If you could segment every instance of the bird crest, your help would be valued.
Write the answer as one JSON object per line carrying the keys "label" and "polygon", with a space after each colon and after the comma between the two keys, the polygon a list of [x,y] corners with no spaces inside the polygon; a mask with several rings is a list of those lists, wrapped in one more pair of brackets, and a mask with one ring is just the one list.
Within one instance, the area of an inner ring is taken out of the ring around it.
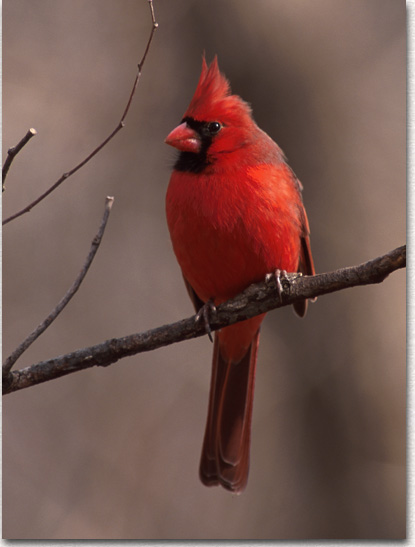
{"label": "bird crest", "polygon": [[220,72],[216,55],[209,66],[206,62],[205,56],[203,54],[202,63],[202,71],[193,97],[185,113],[185,117],[190,117],[200,121],[207,121],[215,118],[222,113],[230,114],[237,109],[239,115],[244,114],[249,116],[251,112],[250,106],[237,95],[232,95],[230,85],[226,77]]}

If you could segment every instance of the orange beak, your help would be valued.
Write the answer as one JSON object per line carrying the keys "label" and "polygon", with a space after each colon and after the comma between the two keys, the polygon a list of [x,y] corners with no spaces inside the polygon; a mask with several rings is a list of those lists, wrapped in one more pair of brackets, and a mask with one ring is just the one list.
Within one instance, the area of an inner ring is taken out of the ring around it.
{"label": "orange beak", "polygon": [[165,142],[181,151],[197,153],[200,152],[201,146],[201,141],[200,137],[197,132],[192,129],[188,126],[186,122],[184,122],[178,126],[166,137]]}

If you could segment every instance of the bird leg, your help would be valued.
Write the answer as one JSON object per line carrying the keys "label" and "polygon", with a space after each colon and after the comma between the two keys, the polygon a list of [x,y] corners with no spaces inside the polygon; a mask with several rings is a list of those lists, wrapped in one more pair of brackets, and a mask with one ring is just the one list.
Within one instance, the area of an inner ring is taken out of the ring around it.
{"label": "bird leg", "polygon": [[282,305],[282,300],[283,286],[282,282],[285,280],[288,280],[288,276],[286,270],[283,270],[277,269],[272,273],[266,274],[265,280],[268,284],[272,281],[274,281],[275,282],[279,300]]}
{"label": "bird leg", "polygon": [[203,319],[205,328],[205,331],[209,338],[212,343],[213,339],[211,334],[211,330],[209,322],[209,315],[216,313],[216,307],[214,304],[213,298],[210,298],[199,310],[196,315],[196,323]]}

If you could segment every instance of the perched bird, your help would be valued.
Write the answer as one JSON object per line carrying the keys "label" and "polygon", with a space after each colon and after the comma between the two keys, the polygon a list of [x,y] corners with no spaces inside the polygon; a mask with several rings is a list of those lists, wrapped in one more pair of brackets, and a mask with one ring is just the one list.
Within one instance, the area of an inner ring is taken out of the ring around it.
{"label": "perched bird", "polygon": [[[169,183],[166,199],[166,214],[173,248],[182,272],[187,290],[197,311],[204,306],[217,305],[235,296],[252,283],[263,281],[267,273],[282,270],[313,275],[314,268],[310,247],[308,222],[301,195],[302,186],[288,165],[281,149],[254,121],[249,105],[238,96],[231,94],[229,81],[220,73],[216,56],[209,67],[203,57],[202,71],[195,93],[180,123],[164,140],[179,151]],[[255,374],[260,327],[264,314],[222,329],[215,333],[212,373],[208,414],[200,466],[200,478],[205,485],[219,485],[239,494],[247,484],[249,468],[250,436]],[[294,304],[295,312],[301,317],[306,314],[307,300]]]}

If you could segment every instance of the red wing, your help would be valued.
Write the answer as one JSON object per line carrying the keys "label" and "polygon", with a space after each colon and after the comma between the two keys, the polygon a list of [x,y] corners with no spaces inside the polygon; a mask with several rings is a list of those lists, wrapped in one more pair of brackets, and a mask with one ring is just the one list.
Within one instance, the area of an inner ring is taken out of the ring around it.
{"label": "red wing", "polygon": [[201,307],[203,307],[204,303],[198,296],[190,284],[184,276],[183,277],[184,281],[187,291],[197,313],[199,311]]}
{"label": "red wing", "polygon": [[[298,267],[297,271],[305,275],[315,275],[315,270],[311,250],[309,233],[310,233],[307,216],[304,207],[303,209],[303,232],[301,238],[301,246]],[[294,304],[294,310],[300,317],[304,317],[307,310],[307,299]]]}

